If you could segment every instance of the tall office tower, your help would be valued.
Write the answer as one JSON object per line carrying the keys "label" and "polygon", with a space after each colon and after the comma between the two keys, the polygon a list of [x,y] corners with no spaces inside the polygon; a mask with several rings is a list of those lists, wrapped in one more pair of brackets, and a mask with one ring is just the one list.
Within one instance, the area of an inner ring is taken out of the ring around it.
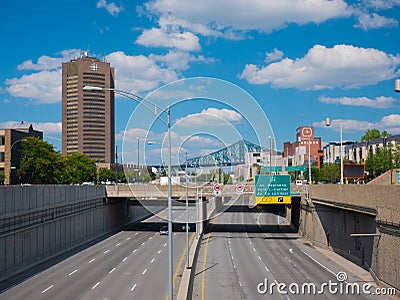
{"label": "tall office tower", "polygon": [[98,166],[104,168],[110,168],[114,161],[114,146],[115,142],[114,125],[114,93],[109,91],[84,91],[83,86],[95,86],[105,88],[114,88],[114,70],[109,63],[99,61],[97,58],[89,57],[87,51],[81,57],[62,64],[62,153],[65,155],[77,152],[84,154],[95,160]]}

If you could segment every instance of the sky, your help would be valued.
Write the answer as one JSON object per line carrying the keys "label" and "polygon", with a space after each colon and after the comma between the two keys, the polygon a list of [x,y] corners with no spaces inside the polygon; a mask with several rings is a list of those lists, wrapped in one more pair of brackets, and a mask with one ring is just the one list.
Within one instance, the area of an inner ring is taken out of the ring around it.
{"label": "sky", "polygon": [[[400,135],[400,94],[394,93],[394,80],[400,77],[400,0],[364,0],[354,1],[332,0],[217,0],[188,1],[178,0],[127,1],[96,0],[92,1],[17,1],[0,1],[1,62],[0,77],[0,129],[21,121],[32,122],[35,128],[43,131],[45,139],[61,151],[61,63],[79,57],[86,49],[90,55],[109,62],[115,68],[116,87],[154,100],[163,107],[170,103],[172,128],[181,128],[172,133],[173,149],[191,157],[218,149],[240,137],[262,145],[268,145],[268,136],[274,136],[277,149],[282,149],[284,141],[295,141],[296,127],[314,125],[316,137],[321,137],[324,143],[339,140],[339,127],[343,127],[343,140],[359,141],[366,130],[375,128]],[[116,115],[115,127],[117,148],[126,150],[124,161],[136,161],[136,137],[158,140],[165,143],[165,126],[157,120],[146,127],[137,121],[142,111],[135,102],[117,96],[115,105]],[[163,150],[156,147],[144,149],[141,160]],[[329,128],[325,126],[325,117],[330,117],[333,123]],[[223,126],[230,129],[220,131]]]}

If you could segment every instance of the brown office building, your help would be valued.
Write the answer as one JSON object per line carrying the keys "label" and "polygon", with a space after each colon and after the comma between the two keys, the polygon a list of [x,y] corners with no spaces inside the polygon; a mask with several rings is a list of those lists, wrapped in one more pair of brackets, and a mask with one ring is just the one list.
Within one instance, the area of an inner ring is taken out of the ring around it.
{"label": "brown office building", "polygon": [[101,61],[93,57],[89,57],[86,52],[85,55],[62,64],[62,151],[63,155],[78,152],[86,155],[95,160],[99,167],[103,167],[110,168],[114,161],[114,146],[115,142],[114,125],[114,93],[109,91],[84,91],[83,86],[93,86],[105,88],[114,88],[114,70],[109,63]]}

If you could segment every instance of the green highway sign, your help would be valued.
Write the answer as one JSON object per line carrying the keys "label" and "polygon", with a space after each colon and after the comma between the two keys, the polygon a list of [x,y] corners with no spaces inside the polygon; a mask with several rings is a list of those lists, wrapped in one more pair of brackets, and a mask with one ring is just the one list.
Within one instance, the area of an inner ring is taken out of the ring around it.
{"label": "green highway sign", "polygon": [[264,172],[282,172],[282,166],[264,166]]}
{"label": "green highway sign", "polygon": [[290,196],[290,175],[258,175],[258,173],[255,177],[255,191],[256,197],[271,196]]}
{"label": "green highway sign", "polygon": [[306,166],[286,166],[285,169],[286,172],[303,171],[306,171]]}

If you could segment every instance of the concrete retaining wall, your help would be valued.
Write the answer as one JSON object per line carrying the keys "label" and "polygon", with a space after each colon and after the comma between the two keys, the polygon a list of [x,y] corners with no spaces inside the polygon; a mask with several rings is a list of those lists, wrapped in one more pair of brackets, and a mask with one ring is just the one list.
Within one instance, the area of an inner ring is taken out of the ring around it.
{"label": "concrete retaining wall", "polygon": [[85,187],[77,186],[4,186],[0,189],[0,281],[21,272],[26,269],[101,236],[119,229],[126,223],[127,219],[120,216],[127,216],[125,202],[106,203],[104,186],[91,186]]}
{"label": "concrete retaining wall", "polygon": [[[400,200],[400,191],[398,186],[385,186],[347,185],[343,186],[333,185],[322,185],[309,187],[311,203],[307,203],[303,195],[301,202],[299,232],[315,245],[324,248],[330,249],[363,267],[375,275],[377,279],[400,290],[400,262],[398,255],[400,244],[400,232],[399,228],[400,212],[397,207]],[[350,237],[350,233],[375,233],[379,236],[361,237]],[[334,203],[352,205],[348,210],[343,207],[336,207]],[[376,216],[370,213],[375,210]],[[357,211],[358,205],[361,211]],[[365,213],[361,212],[365,209]]]}

